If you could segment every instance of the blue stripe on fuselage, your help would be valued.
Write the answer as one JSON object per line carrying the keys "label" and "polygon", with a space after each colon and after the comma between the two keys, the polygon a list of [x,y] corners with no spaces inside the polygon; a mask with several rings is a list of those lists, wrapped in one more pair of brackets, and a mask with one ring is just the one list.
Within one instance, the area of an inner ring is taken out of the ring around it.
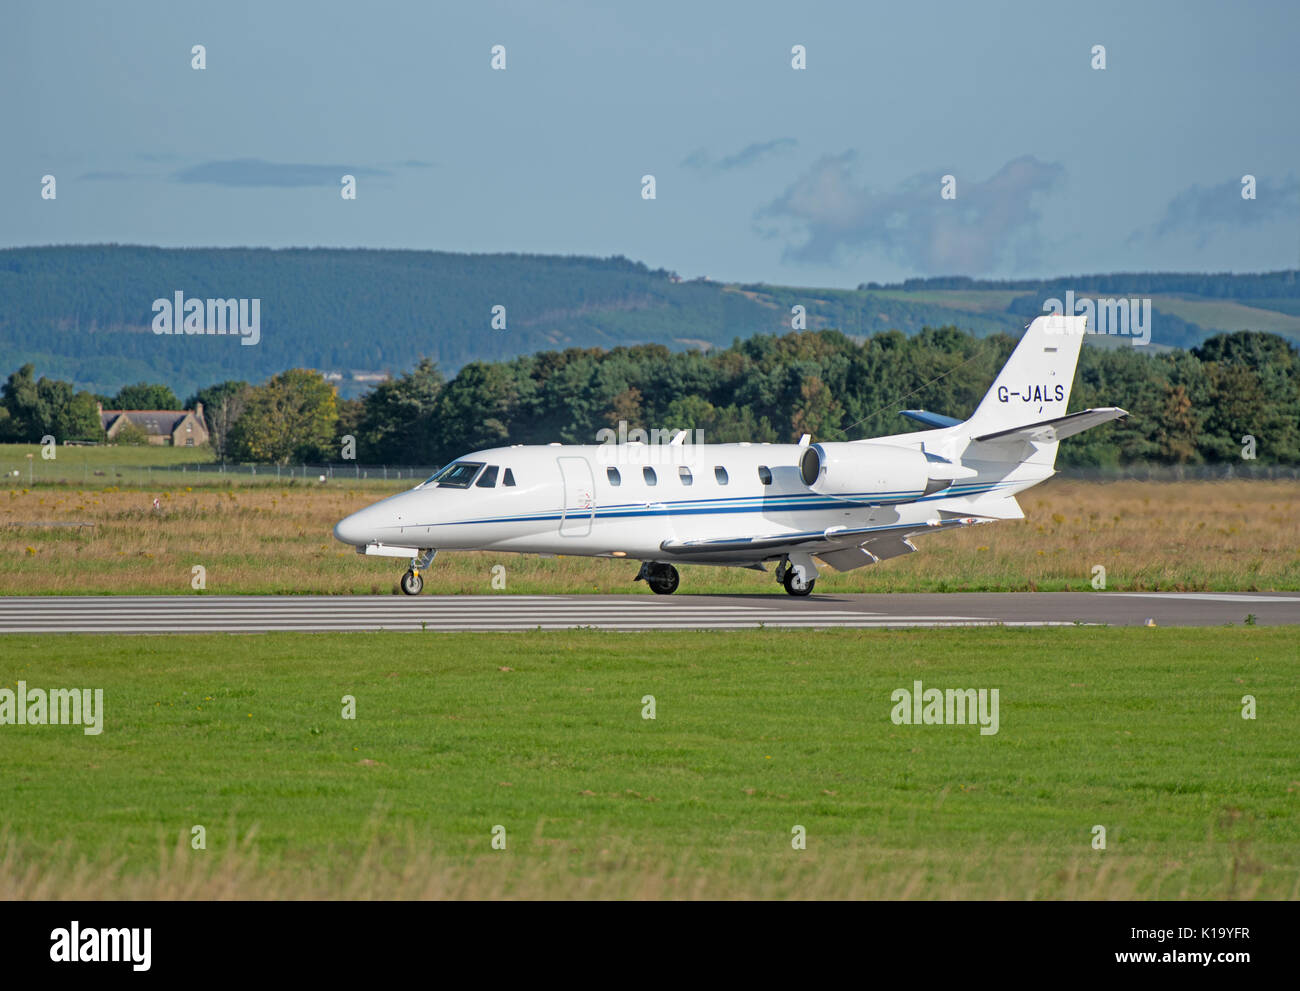
{"label": "blue stripe on fuselage", "polygon": [[[829,498],[810,493],[773,497],[764,495],[710,500],[684,500],[648,506],[644,503],[626,504],[596,509],[591,516],[595,519],[616,519],[686,515],[724,515],[781,512],[806,512],[845,508],[871,508],[879,505],[880,498],[891,499],[906,493],[861,494],[872,498],[864,501],[856,497]],[[560,521],[565,518],[565,512],[552,511],[532,514],[413,524],[407,525],[414,528],[495,523]],[[930,496],[918,496],[913,502],[931,501],[979,494],[1016,483],[1000,482],[957,485]],[[583,518],[589,514],[583,509],[567,514],[572,518]],[[710,503],[717,504],[736,503],[740,505],[706,505]]]}

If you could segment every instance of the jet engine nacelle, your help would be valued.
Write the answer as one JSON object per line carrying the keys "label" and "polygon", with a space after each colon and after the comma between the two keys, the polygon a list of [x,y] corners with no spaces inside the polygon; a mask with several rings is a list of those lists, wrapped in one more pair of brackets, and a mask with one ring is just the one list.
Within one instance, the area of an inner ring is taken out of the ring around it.
{"label": "jet engine nacelle", "polygon": [[802,479],[815,493],[835,498],[843,498],[880,504],[906,502],[937,492],[951,485],[955,477],[976,474],[970,470],[945,462],[932,462],[922,451],[883,444],[842,442],[811,444],[800,454],[799,465]]}

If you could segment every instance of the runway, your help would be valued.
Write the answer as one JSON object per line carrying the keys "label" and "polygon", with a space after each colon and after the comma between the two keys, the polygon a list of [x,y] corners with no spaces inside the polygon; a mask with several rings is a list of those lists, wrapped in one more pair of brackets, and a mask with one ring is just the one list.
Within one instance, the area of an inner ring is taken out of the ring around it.
{"label": "runway", "polygon": [[777,595],[439,596],[166,596],[0,597],[0,633],[125,633],[414,630],[453,631],[593,628],[612,630],[803,628],[914,628],[1004,625],[1010,627],[1072,626],[1078,624],[1185,626],[1244,624],[1252,614],[1259,625],[1300,624],[1300,593],[962,593],[814,595],[804,600]]}

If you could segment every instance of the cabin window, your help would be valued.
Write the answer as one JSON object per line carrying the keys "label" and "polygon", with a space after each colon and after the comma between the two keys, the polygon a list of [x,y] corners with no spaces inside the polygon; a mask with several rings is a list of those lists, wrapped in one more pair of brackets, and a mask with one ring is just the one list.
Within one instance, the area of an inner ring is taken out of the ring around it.
{"label": "cabin window", "polygon": [[716,481],[720,485],[726,485],[729,481],[729,476],[724,466],[715,466],[714,471]]}
{"label": "cabin window", "polygon": [[757,470],[759,478],[762,484],[766,486],[772,484],[772,474],[770,468],[764,465],[760,465]]}
{"label": "cabin window", "polygon": [[621,485],[621,475],[618,469],[613,467],[607,467],[607,476],[610,486],[617,486]]}
{"label": "cabin window", "polygon": [[689,486],[693,484],[693,477],[689,468],[685,466],[679,466],[678,473],[681,484],[685,486]]}
{"label": "cabin window", "polygon": [[477,487],[491,488],[496,486],[497,482],[499,467],[495,465],[488,465],[476,483]]}
{"label": "cabin window", "polygon": [[460,488],[468,488],[484,464],[480,462],[454,462],[433,475],[423,485],[435,484],[439,487]]}
{"label": "cabin window", "polygon": [[512,487],[516,485],[516,483],[511,469],[507,467],[504,472],[503,481],[503,485]]}
{"label": "cabin window", "polygon": [[653,486],[657,484],[657,476],[653,468],[648,466],[643,468],[643,477],[646,484],[650,486]]}

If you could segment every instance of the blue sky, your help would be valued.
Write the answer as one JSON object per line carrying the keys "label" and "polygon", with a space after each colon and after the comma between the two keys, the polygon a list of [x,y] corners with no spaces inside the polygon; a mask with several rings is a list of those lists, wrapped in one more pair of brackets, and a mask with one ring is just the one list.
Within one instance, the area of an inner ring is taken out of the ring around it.
{"label": "blue sky", "polygon": [[[0,14],[0,246],[101,242],[191,246],[347,246],[628,256],[693,277],[837,287],[921,275],[1028,276],[1130,270],[1252,271],[1300,266],[1299,5],[1291,3],[464,3],[43,3],[9,0]],[[358,176],[357,200],[339,198],[339,176]],[[57,176],[57,200],[40,199],[42,175]],[[506,45],[507,71],[490,69],[490,49]],[[791,69],[792,45],[807,46],[807,70]],[[1242,175],[1257,177],[1257,200],[1241,199]],[[206,45],[207,69],[190,68],[192,45]],[[942,175],[956,176],[956,200],[940,199]],[[641,199],[642,175],[656,176],[657,199]],[[1106,69],[1090,67],[1096,44],[1106,46]]]}

